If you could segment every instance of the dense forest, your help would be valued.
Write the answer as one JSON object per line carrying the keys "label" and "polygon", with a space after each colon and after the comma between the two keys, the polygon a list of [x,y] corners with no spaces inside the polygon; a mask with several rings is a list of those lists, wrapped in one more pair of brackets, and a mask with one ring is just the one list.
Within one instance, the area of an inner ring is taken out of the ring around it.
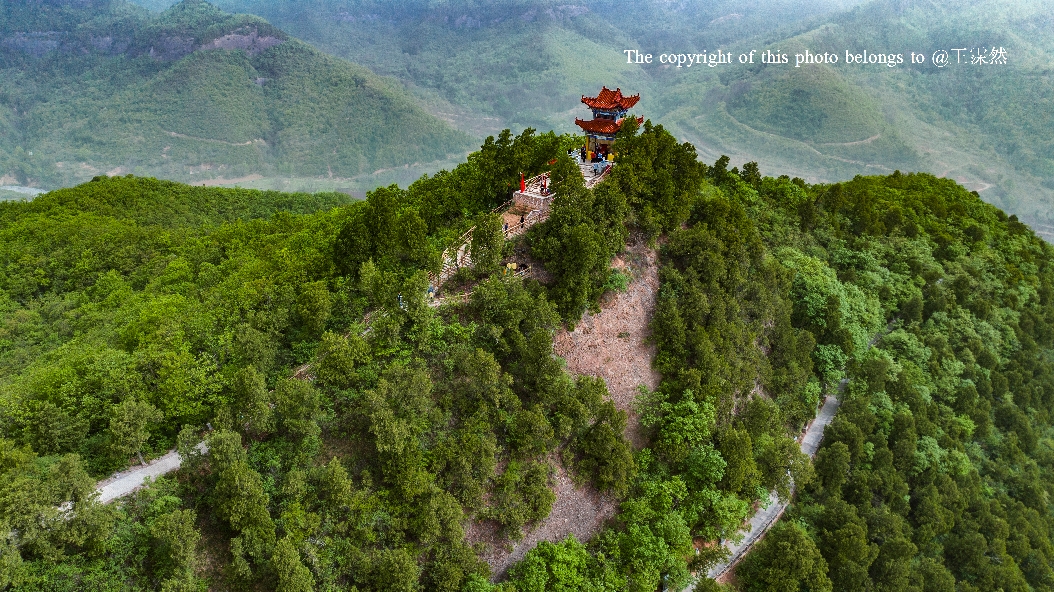
{"label": "dense forest", "polygon": [[[567,152],[576,139],[532,130],[490,138],[462,164],[404,187],[383,187],[350,205],[331,193],[311,196],[210,189],[134,177],[101,178],[24,203],[0,203],[0,533],[0,590],[422,590],[485,591],[722,589],[715,581],[694,578],[722,557],[717,540],[731,538],[771,490],[795,500],[784,519],[737,568],[735,585],[744,590],[1038,590],[1054,588],[1051,530],[1054,280],[1050,248],[1023,225],[950,180],[901,172],[828,185],[763,176],[756,163],[729,169],[727,157],[707,165],[662,127],[628,119],[616,142],[617,161],[610,178],[589,190]],[[628,416],[613,405],[602,379],[570,375],[553,352],[554,332],[575,324],[621,283],[610,262],[633,239],[659,248],[661,286],[651,328],[661,385],[642,391],[637,405],[647,444],[635,450],[624,436]],[[497,583],[465,533],[473,523],[487,523],[514,541],[553,508],[552,478],[558,466],[619,500],[619,511],[592,540],[542,542]],[[550,171],[556,198],[549,219],[512,243],[504,243],[495,214],[520,177]],[[187,458],[183,468],[116,504],[100,505],[93,496],[95,479],[175,447]],[[443,249],[473,225],[473,266],[456,279],[475,284],[470,299],[433,308],[425,293]],[[794,437],[841,383],[843,404],[814,463],[800,452]],[[545,268],[546,283],[500,273],[502,260],[516,250]]]}

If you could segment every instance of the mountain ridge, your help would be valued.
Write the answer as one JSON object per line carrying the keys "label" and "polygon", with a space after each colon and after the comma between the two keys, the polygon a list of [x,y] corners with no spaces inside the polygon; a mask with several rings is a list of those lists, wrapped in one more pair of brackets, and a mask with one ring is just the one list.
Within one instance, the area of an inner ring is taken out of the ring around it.
{"label": "mountain ridge", "polygon": [[22,185],[56,186],[80,182],[98,174],[134,172],[186,181],[216,177],[242,177],[253,174],[348,178],[406,164],[441,160],[467,151],[469,137],[424,111],[399,85],[343,60],[322,54],[254,15],[228,15],[202,0],[185,0],[157,16],[123,2],[102,3],[77,10],[65,5],[50,15],[31,15],[8,6],[0,24],[0,69],[5,75],[0,83],[0,175]]}
{"label": "mountain ridge", "polygon": [[[574,132],[573,118],[581,113],[578,95],[595,93],[602,84],[643,93],[639,111],[692,143],[709,160],[728,153],[734,162],[765,161],[774,173],[798,176],[813,182],[834,182],[858,175],[897,170],[924,170],[961,181],[991,202],[1044,229],[1054,215],[1054,102],[1054,86],[1048,66],[1054,42],[1043,1],[916,3],[883,0],[810,4],[811,13],[792,3],[672,2],[617,3],[598,0],[572,3],[576,10],[555,10],[563,2],[527,0],[488,5],[470,1],[390,3],[377,0],[313,0],[304,2],[220,0],[220,7],[263,15],[288,27],[320,49],[358,61],[373,70],[400,79],[421,96],[434,94],[478,116],[498,119],[494,126],[528,127]],[[874,72],[841,64],[806,69],[749,67],[673,69],[625,63],[624,49],[635,48],[654,53],[722,48],[737,54],[751,50],[816,51],[922,52],[928,56],[938,49],[982,45],[1006,46],[1012,58],[1006,67],[983,72],[907,64]],[[823,137],[855,127],[863,129],[859,136]],[[465,130],[477,121],[468,113],[454,121]],[[795,93],[805,91],[805,114],[797,113]],[[853,144],[879,134],[869,143]]]}

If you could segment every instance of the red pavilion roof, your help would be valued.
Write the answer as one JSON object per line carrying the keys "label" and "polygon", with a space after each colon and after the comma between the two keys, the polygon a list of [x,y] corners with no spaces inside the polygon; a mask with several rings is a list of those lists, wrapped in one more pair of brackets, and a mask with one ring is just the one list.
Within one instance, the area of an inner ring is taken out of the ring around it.
{"label": "red pavilion roof", "polygon": [[608,110],[622,109],[627,110],[633,107],[640,99],[639,93],[633,96],[624,96],[619,87],[613,91],[604,86],[600,92],[596,97],[589,97],[583,96],[581,102],[593,109]]}
{"label": "red pavilion roof", "polygon": [[[585,131],[589,132],[609,135],[613,135],[619,131],[621,124],[623,120],[598,119],[584,120],[576,118],[575,123]],[[638,124],[643,123],[643,117],[637,117]]]}

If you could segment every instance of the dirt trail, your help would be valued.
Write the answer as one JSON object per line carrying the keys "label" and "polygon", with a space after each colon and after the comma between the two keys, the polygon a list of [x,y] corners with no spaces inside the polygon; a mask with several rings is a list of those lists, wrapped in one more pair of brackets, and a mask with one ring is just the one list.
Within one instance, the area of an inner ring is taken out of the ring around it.
{"label": "dirt trail", "polygon": [[586,314],[572,332],[561,331],[554,337],[556,353],[566,360],[568,369],[572,374],[598,376],[604,379],[616,406],[629,414],[627,437],[639,450],[643,445],[638,419],[633,406],[640,384],[654,390],[659,384],[660,376],[651,366],[656,348],[646,342],[649,332],[648,325],[655,307],[659,284],[656,252],[643,245],[635,245],[614,261],[614,266],[630,274],[633,279],[625,292],[616,295],[601,305],[601,313],[594,315]]}
{"label": "dirt trail", "polygon": [[[649,322],[654,309],[658,290],[657,253],[642,244],[631,247],[612,264],[633,279],[625,292],[613,295],[601,302],[601,312],[596,315],[585,314],[573,332],[561,331],[554,337],[555,352],[566,360],[568,369],[572,374],[598,376],[604,379],[615,405],[629,414],[627,437],[638,449],[643,445],[638,418],[632,407],[640,384],[654,390],[658,385],[661,376],[650,367],[655,351],[646,341]],[[557,542],[572,534],[580,541],[588,541],[617,511],[617,500],[588,486],[577,487],[555,457],[552,462],[559,468],[554,480],[556,499],[550,514],[527,532],[523,540],[513,545],[497,536],[495,523],[470,523],[466,538],[470,542],[485,542],[489,549],[481,556],[491,567],[495,580],[505,579],[509,568],[542,541]]]}
{"label": "dirt trail", "polygon": [[232,142],[216,139],[192,136],[170,131],[165,131],[165,133],[173,137],[191,140],[237,147],[238,146],[249,146],[255,144],[265,145],[267,143],[261,138],[259,138],[239,143]]}
{"label": "dirt trail", "polygon": [[514,544],[502,537],[498,536],[496,523],[490,522],[469,524],[466,530],[466,540],[471,543],[484,542],[488,550],[479,557],[490,565],[494,582],[505,579],[509,569],[542,541],[557,542],[563,540],[569,535],[574,535],[577,540],[586,541],[596,534],[607,520],[613,517],[617,509],[616,501],[610,496],[603,494],[588,486],[577,487],[565,469],[554,459],[557,470],[554,480],[556,499],[549,515],[534,527],[528,530],[522,540]]}
{"label": "dirt trail", "polygon": [[824,146],[852,146],[859,145],[868,144],[879,138],[881,134],[876,134],[868,138],[861,140],[849,142],[835,143],[824,143],[818,144]]}

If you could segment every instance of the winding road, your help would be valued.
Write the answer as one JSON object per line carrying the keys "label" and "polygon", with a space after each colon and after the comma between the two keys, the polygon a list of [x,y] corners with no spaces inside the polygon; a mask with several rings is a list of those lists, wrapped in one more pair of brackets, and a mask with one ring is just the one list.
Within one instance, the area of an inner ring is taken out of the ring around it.
{"label": "winding road", "polygon": [[[736,544],[728,540],[724,545],[731,553],[728,559],[717,564],[707,572],[707,577],[717,579],[725,575],[778,520],[787,507],[790,501],[780,501],[774,490],[769,496],[766,507],[759,510],[750,520],[746,535],[740,543]],[[844,379],[838,384],[838,396],[828,396],[816,417],[808,427],[800,443],[801,450],[811,458],[815,455],[822,440],[825,427],[831,423],[840,405],[840,397],[848,381]],[[792,484],[791,489],[791,498],[796,487]]]}
{"label": "winding road", "polygon": [[142,487],[148,477],[155,479],[160,476],[176,470],[181,466],[181,459],[177,452],[173,450],[145,465],[129,470],[117,473],[105,480],[98,483],[97,488],[99,495],[99,503],[109,503]]}
{"label": "winding road", "polygon": [[[779,519],[789,504],[789,500],[781,501],[774,490],[769,495],[766,506],[755,513],[747,525],[747,535],[737,544],[727,540],[724,544],[730,554],[728,559],[720,562],[707,572],[707,577],[716,580],[725,576],[750,550]],[[849,380],[844,377],[838,384],[836,395],[829,395],[814,419],[809,425],[800,441],[800,450],[811,458],[815,456],[823,437],[824,429],[831,423],[840,405],[840,399]],[[868,343],[868,350],[872,347],[896,325],[898,319],[894,318],[880,331],[874,335]],[[792,482],[789,497],[793,498],[796,487]]]}

